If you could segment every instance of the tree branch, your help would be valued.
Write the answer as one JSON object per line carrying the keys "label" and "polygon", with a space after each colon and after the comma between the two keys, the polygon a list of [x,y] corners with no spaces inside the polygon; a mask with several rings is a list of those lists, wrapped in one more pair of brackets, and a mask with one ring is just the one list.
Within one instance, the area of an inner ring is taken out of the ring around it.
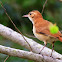
{"label": "tree branch", "polygon": [[[33,60],[41,61],[42,60],[42,56],[41,55],[30,52],[21,50],[8,47],[7,47],[0,45],[0,53],[6,54],[12,56],[23,58]],[[37,59],[41,58],[40,59],[40,60]]]}
{"label": "tree branch", "polygon": [[[43,57],[42,55],[31,52],[21,50],[8,47],[7,47],[0,45],[0,53],[6,54],[12,56],[23,58],[33,60],[39,62],[43,62]],[[58,59],[53,60],[53,58],[45,56],[44,57],[45,58],[44,61],[47,62],[62,62],[62,60],[56,60]],[[46,59],[47,59],[47,60],[46,61]]]}
{"label": "tree branch", "polygon": [[[13,42],[17,43],[22,46],[28,49],[30,49],[29,45],[26,43],[21,34],[18,33],[9,28],[4,26],[0,24],[0,35],[1,35],[6,38],[13,41]],[[41,45],[31,39],[27,38],[28,37],[25,37],[28,42],[29,43],[31,47],[33,52],[35,52],[32,54],[36,53],[39,53],[41,48],[43,48],[43,45]],[[54,59],[53,58],[51,59],[50,54],[51,56],[51,49],[50,49],[46,47],[41,51],[43,52],[41,52],[44,56],[44,58],[47,62],[47,59],[45,57],[50,58],[48,60],[50,60]],[[56,58],[61,58],[60,59],[61,62],[62,58],[62,55],[54,51],[53,52],[53,57]],[[10,53],[8,54],[7,52],[4,54],[7,54],[10,55]],[[2,54],[4,52],[2,52],[0,51]],[[1,50],[1,48],[1,45],[0,47]],[[28,56],[30,56],[29,54]],[[19,51],[20,51],[20,50],[19,49]],[[14,54],[15,54],[15,53],[14,52]],[[18,54],[19,54],[19,53],[18,52]],[[26,54],[27,54],[27,53],[26,52]],[[38,55],[39,54],[37,54],[37,55]],[[38,60],[39,60],[39,59],[38,58]],[[57,59],[58,60],[60,60],[58,59]],[[55,61],[52,61],[53,62]],[[55,59],[55,60],[56,60],[56,59]],[[50,61],[50,62],[51,62],[51,61]]]}

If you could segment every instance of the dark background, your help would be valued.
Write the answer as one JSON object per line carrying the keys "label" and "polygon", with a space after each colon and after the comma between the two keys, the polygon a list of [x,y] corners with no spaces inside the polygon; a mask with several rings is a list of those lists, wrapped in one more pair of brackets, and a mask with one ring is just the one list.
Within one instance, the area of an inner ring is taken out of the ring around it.
{"label": "dark background", "polygon": [[[16,25],[19,30],[26,36],[29,37],[26,35],[33,35],[32,30],[32,24],[29,20],[28,18],[23,18],[22,16],[33,10],[37,10],[41,12],[42,12],[42,8],[45,1],[46,0],[0,0],[2,1],[5,8],[6,8],[7,12],[13,21]],[[56,23],[57,25],[60,29],[61,31],[62,29],[62,1],[58,0],[48,0],[48,1],[45,7],[44,11],[43,15],[42,13],[44,19],[51,21],[52,23]],[[12,29],[16,31],[16,30],[6,15],[4,11],[1,6],[0,4],[0,24],[2,24],[6,26],[11,28]],[[28,50],[23,47],[17,44],[12,42],[12,41],[6,39],[1,36],[0,37],[0,44],[6,46],[14,48],[24,50]],[[34,62],[30,60],[29,60],[16,57],[12,57],[8,58],[9,59],[5,62]],[[58,40],[55,44],[54,50],[62,54],[62,43],[59,41]],[[0,53],[0,62],[1,62],[5,61],[3,60],[8,56]],[[41,44],[43,44],[43,42],[38,40],[39,39],[32,38],[31,36],[31,38]],[[53,47],[49,45],[51,44],[47,44],[47,47],[51,48]]]}

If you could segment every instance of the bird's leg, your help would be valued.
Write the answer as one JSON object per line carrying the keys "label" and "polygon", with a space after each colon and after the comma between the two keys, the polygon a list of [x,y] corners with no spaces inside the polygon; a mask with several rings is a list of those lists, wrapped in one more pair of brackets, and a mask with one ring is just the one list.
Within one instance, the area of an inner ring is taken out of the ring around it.
{"label": "bird's leg", "polygon": [[44,47],[40,50],[39,54],[40,54],[42,50],[46,47],[47,44],[45,40],[44,43]]}
{"label": "bird's leg", "polygon": [[52,45],[52,50],[50,58],[51,57],[52,57],[53,50],[54,48],[54,43],[56,42],[53,42]]}

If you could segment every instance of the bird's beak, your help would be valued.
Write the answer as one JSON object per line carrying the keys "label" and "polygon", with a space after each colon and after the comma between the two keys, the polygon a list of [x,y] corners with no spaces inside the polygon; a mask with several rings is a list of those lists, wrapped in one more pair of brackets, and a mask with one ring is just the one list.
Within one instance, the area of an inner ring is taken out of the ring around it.
{"label": "bird's beak", "polygon": [[28,17],[28,15],[24,15],[21,17]]}

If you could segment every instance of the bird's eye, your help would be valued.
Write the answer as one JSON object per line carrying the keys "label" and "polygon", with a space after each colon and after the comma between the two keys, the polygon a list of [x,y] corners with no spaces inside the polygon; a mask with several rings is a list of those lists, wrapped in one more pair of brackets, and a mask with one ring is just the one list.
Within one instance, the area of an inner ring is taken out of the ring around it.
{"label": "bird's eye", "polygon": [[32,15],[32,13],[29,14]]}

